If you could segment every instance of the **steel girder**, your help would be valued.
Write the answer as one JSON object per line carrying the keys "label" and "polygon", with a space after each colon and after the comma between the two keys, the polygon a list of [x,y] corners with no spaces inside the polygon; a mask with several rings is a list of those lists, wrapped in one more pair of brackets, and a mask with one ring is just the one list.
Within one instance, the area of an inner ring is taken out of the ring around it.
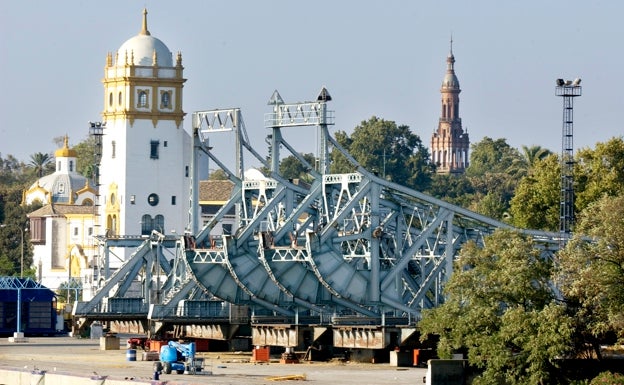
{"label": "steel girder", "polygon": [[[482,244],[485,236],[500,228],[512,228],[506,224],[434,198],[409,188],[382,179],[362,168],[327,132],[327,126],[317,119],[325,143],[332,144],[335,151],[340,151],[357,168],[357,172],[349,174],[330,174],[311,171],[314,181],[308,189],[281,179],[273,163],[271,177],[260,180],[247,180],[226,170],[235,187],[230,200],[197,235],[197,244],[205,244],[211,228],[233,207],[237,207],[241,225],[233,236],[223,236],[215,246],[186,248],[183,256],[198,285],[218,298],[237,304],[255,304],[279,314],[290,316],[304,310],[313,314],[330,313],[336,315],[374,317],[382,319],[387,316],[418,317],[422,309],[434,306],[442,301],[442,286],[452,272],[453,262],[464,242],[472,241]],[[517,229],[537,240],[546,254],[557,250],[558,234],[538,231]],[[274,155],[282,145],[292,152],[294,148],[283,140],[278,126],[272,126],[271,144]],[[239,126],[237,143],[251,148]],[[298,123],[297,119],[289,119],[285,125]],[[290,111],[279,105],[278,111]]]}

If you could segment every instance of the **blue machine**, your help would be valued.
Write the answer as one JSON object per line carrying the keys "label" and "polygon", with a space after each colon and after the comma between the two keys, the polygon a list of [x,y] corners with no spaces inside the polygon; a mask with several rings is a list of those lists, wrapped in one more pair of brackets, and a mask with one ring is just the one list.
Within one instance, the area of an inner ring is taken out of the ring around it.
{"label": "blue machine", "polygon": [[167,345],[161,347],[159,358],[160,362],[156,364],[156,370],[169,374],[173,371],[179,374],[195,374],[203,369],[203,358],[195,358],[196,346],[194,342],[186,343],[181,343],[174,341],[169,341]]}

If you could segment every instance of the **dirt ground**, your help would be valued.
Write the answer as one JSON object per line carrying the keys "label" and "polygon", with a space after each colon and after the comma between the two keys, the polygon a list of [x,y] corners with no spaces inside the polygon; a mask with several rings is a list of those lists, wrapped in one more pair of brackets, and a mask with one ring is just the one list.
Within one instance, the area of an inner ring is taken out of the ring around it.
{"label": "dirt ground", "polygon": [[[345,362],[321,362],[290,364],[281,364],[278,357],[272,357],[270,363],[258,364],[250,362],[251,354],[247,352],[241,353],[198,353],[198,357],[203,357],[205,365],[203,372],[197,375],[159,374],[159,380],[170,385],[217,384],[269,384],[298,382],[313,384],[390,384],[394,385],[409,384],[422,384],[427,368],[404,367],[394,367],[387,364],[369,364]],[[5,338],[0,339],[0,367],[21,368],[89,375],[95,374],[115,379],[150,380],[154,378],[154,361],[142,361],[142,350],[136,350],[136,361],[128,361],[125,340],[121,340],[119,350],[101,350],[99,340],[80,339],[69,337],[42,337],[29,339],[28,343],[11,343]]]}

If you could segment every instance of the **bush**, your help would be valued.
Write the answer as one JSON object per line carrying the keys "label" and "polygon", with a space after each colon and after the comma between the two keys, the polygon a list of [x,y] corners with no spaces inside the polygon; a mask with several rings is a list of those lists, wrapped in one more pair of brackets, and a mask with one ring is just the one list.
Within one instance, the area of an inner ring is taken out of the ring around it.
{"label": "bush", "polygon": [[598,376],[594,377],[590,383],[590,385],[624,385],[624,375],[617,373],[605,372],[601,372]]}

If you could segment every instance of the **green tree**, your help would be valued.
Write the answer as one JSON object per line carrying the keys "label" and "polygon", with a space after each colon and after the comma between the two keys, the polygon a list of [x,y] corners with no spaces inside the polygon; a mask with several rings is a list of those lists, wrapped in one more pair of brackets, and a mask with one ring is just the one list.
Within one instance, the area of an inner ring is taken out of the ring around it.
{"label": "green tree", "polygon": [[24,206],[20,205],[22,194],[22,186],[4,187],[0,187],[0,222],[3,226],[0,227],[0,276],[20,275],[22,258],[21,254],[22,248],[21,244],[23,235],[24,264],[23,268],[25,277],[32,271],[28,268],[32,265],[32,250],[28,234],[28,219],[26,214],[41,206],[40,205]]}
{"label": "green tree", "polygon": [[621,344],[624,340],[624,194],[617,197],[606,196],[588,206],[580,215],[574,235],[563,250],[558,255],[558,270],[557,281],[564,296],[576,317],[578,334],[582,343],[591,343],[596,353],[600,354],[599,343],[612,332],[619,338]]}
{"label": "green tree", "polygon": [[6,188],[15,186],[16,185],[22,185],[24,186],[29,182],[30,178],[27,172],[27,167],[24,163],[19,161],[11,155],[9,155],[3,159],[0,153],[0,185]]}
{"label": "green tree", "polygon": [[475,193],[475,189],[469,179],[464,175],[434,174],[429,187],[426,191],[426,193],[432,196],[446,201],[453,204],[468,208],[471,204]]}
{"label": "green tree", "polygon": [[606,195],[613,196],[624,194],[624,139],[621,137],[617,138],[613,138],[604,143],[597,143],[594,150],[587,148],[579,150],[576,155],[576,166],[574,171],[575,177],[575,188],[576,192],[575,203],[576,212],[580,212],[589,205]]}
{"label": "green tree", "polygon": [[510,204],[510,211],[512,218],[512,222],[516,227],[553,231],[557,231],[559,227],[560,205],[561,189],[560,185],[561,181],[559,158],[554,154],[542,160],[538,160],[532,168],[530,173],[520,180]]}
{"label": "green tree", "polygon": [[552,151],[537,145],[529,146],[522,145],[519,158],[513,160],[512,164],[507,170],[507,172],[517,178],[526,176],[535,165],[540,161],[553,154]]}
{"label": "green tree", "polygon": [[[429,185],[434,168],[430,161],[428,149],[422,143],[420,137],[412,133],[407,125],[398,125],[394,122],[386,120],[374,116],[367,121],[363,121],[355,128],[350,138],[345,132],[336,133],[336,139],[340,145],[344,147],[352,157],[368,170],[376,173],[382,178],[405,185],[422,190],[426,189]],[[348,172],[353,171],[353,167],[346,166],[343,155],[334,150],[332,154],[333,165],[332,172]]]}
{"label": "green tree", "polygon": [[501,220],[509,210],[509,203],[514,193],[518,180],[519,179],[510,174],[508,170],[522,159],[518,151],[508,145],[504,139],[494,140],[486,136],[482,141],[476,143],[471,146],[470,164],[465,173],[473,187],[474,192],[470,203],[467,207],[476,212]]}
{"label": "green tree", "polygon": [[[311,178],[306,167],[294,156],[292,155],[281,160],[279,167],[280,173],[284,178],[289,179],[301,179],[305,181],[310,182]],[[313,153],[308,153],[306,154],[301,154],[306,161],[313,167],[315,166],[316,159]]]}
{"label": "green tree", "polygon": [[221,169],[216,169],[210,173],[208,179],[211,180],[228,180],[227,174]]}
{"label": "green tree", "polygon": [[78,167],[77,171],[89,179],[93,178],[93,174],[95,169],[95,157],[96,147],[95,138],[89,135],[86,139],[78,143],[72,148],[76,153],[76,162]]}
{"label": "green tree", "polygon": [[[330,170],[331,173],[350,173],[355,171],[356,167],[352,165],[342,153],[335,148],[330,155],[331,159]],[[336,140],[344,149],[348,151],[353,141],[344,131],[337,131],[334,135]]]}
{"label": "green tree", "polygon": [[568,340],[572,332],[572,323],[565,315],[565,308],[554,301],[555,295],[550,284],[552,264],[541,256],[531,239],[510,230],[498,230],[486,238],[484,247],[480,248],[473,241],[465,244],[451,276],[445,287],[446,300],[444,304],[434,309],[424,311],[420,326],[423,338],[430,334],[439,335],[438,354],[442,357],[449,357],[454,352],[466,352],[470,364],[482,370],[474,384],[546,384],[556,371],[557,359],[566,353]]}
{"label": "green tree", "polygon": [[488,137],[484,137],[481,141],[471,145],[470,160],[469,166],[466,170],[466,175],[470,177],[479,177],[489,173],[506,173],[513,163],[518,161],[521,157],[518,151],[507,144],[505,139],[500,139],[494,140]]}
{"label": "green tree", "polygon": [[53,159],[50,154],[38,152],[30,155],[30,160],[29,165],[34,171],[37,177],[40,178],[44,175],[47,169],[46,166],[50,164]]}

